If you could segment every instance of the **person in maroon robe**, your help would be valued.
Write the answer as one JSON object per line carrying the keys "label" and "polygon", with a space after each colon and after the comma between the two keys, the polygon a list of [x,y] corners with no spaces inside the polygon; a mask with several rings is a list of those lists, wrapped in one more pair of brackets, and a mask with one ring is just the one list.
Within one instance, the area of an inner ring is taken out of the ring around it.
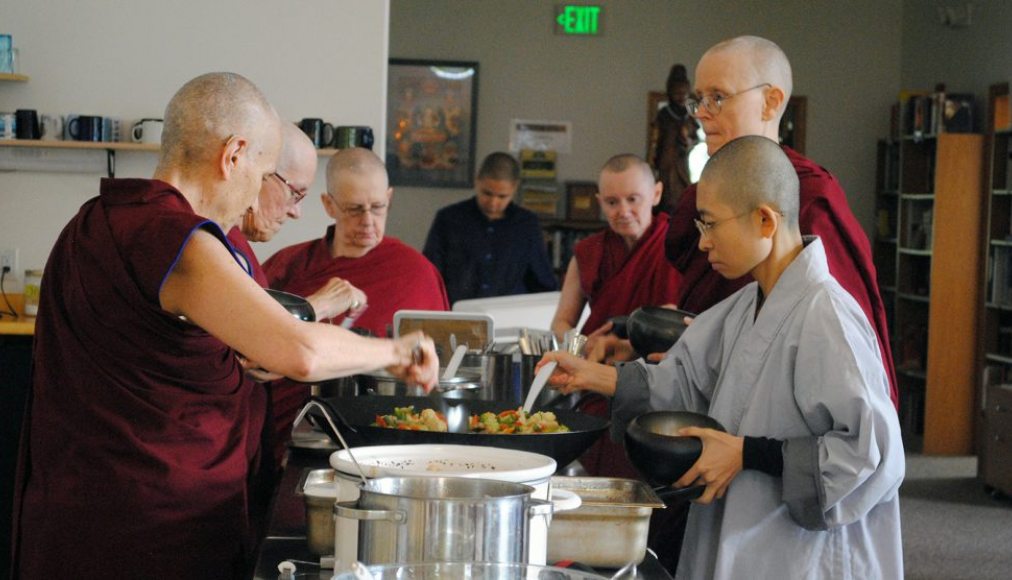
{"label": "person in maroon robe", "polygon": [[[586,304],[590,303],[590,313],[580,331],[590,337],[586,346],[588,357],[596,361],[602,358],[597,344],[612,328],[610,317],[629,314],[639,306],[673,304],[679,292],[680,275],[665,259],[664,242],[668,226],[668,216],[663,213],[653,217],[652,210],[661,200],[662,184],[656,180],[648,164],[634,154],[620,154],[608,160],[600,171],[598,200],[609,227],[582,240],[574,248],[574,255],[568,267],[556,313],[552,322],[552,331],[560,338],[576,325]],[[638,477],[621,447],[604,434],[580,459],[581,465],[593,476]],[[599,395],[587,394],[577,405],[581,411],[600,416],[608,416],[608,401]]]}
{"label": "person in maroon robe", "polygon": [[[346,311],[318,316],[318,320],[335,324],[351,324],[378,336],[386,336],[397,310],[410,309],[446,311],[449,307],[446,290],[439,272],[422,254],[396,239],[385,235],[386,218],[392,195],[386,170],[381,160],[371,150],[360,148],[341,149],[329,160],[327,168],[327,192],[320,196],[325,210],[336,223],[328,227],[324,237],[283,248],[263,264],[271,287],[307,297],[329,284],[349,284],[363,293]],[[293,420],[308,398],[306,387],[289,381],[281,381],[271,387],[271,399],[275,429],[275,456],[280,455],[290,435]]]}
{"label": "person in maroon robe", "polygon": [[[792,89],[791,68],[786,56],[774,43],[758,37],[739,37],[717,44],[705,53],[696,68],[695,93],[689,107],[704,129],[708,152],[711,156],[725,143],[739,136],[758,134],[777,141],[780,120]],[[875,329],[880,349],[890,382],[890,397],[898,405],[898,392],[884,305],[879,290],[869,240],[849,207],[845,194],[837,179],[824,168],[785,146],[785,152],[797,171],[801,186],[800,228],[804,235],[819,235],[825,247],[831,273],[856,300]],[[699,234],[693,222],[695,215],[696,189],[694,184],[685,190],[669,226],[666,247],[667,257],[683,275],[681,292],[676,303],[684,310],[700,313],[751,281],[749,276],[735,280],[726,280],[710,267],[706,255],[698,249]]]}
{"label": "person in maroon robe", "polygon": [[275,171],[271,177],[262,182],[255,206],[249,208],[243,216],[241,224],[229,230],[228,239],[249,265],[255,279],[263,288],[268,286],[267,277],[249,242],[266,242],[272,240],[288,219],[299,219],[301,215],[301,202],[315,178],[318,162],[317,151],[311,140],[293,123],[284,123],[282,129],[282,146]]}
{"label": "person in maroon robe", "polygon": [[86,202],[60,235],[47,262],[36,327],[32,384],[16,476],[12,550],[14,578],[116,578],[215,579],[244,577],[249,571],[251,542],[248,532],[248,481],[257,460],[262,413],[255,411],[251,373],[264,378],[282,375],[310,381],[385,367],[406,380],[432,386],[439,368],[431,340],[418,335],[395,341],[362,338],[341,329],[297,321],[255,283],[223,233],[239,222],[263,182],[273,174],[281,142],[279,118],[260,91],[244,77],[230,73],[212,73],[192,79],[177,92],[166,109],[161,156],[153,179],[103,179],[100,195]]}

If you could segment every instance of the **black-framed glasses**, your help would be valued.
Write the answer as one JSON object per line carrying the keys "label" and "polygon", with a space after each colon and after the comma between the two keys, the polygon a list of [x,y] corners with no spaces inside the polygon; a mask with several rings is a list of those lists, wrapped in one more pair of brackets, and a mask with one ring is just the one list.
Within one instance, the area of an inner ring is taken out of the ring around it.
{"label": "black-framed glasses", "polygon": [[277,172],[275,171],[272,175],[284,184],[290,192],[291,196],[290,200],[293,205],[298,204],[306,195],[306,190],[299,190],[285,178]]}
{"label": "black-framed glasses", "polygon": [[694,223],[702,238],[709,238],[711,232],[716,226],[742,217],[750,214],[754,210],[750,210],[740,214],[720,220],[710,221],[704,221],[698,218],[694,218]]}
{"label": "black-framed glasses", "polygon": [[350,217],[355,218],[362,218],[367,212],[376,217],[381,217],[385,215],[389,206],[387,203],[375,203],[368,205],[337,205],[341,212]]}
{"label": "black-framed glasses", "polygon": [[698,116],[700,108],[704,109],[711,115],[715,116],[719,114],[721,110],[722,103],[734,97],[762,87],[773,87],[771,83],[765,82],[729,95],[722,95],[719,93],[711,94],[707,94],[700,97],[690,96],[686,102],[686,106],[690,114],[695,117]]}

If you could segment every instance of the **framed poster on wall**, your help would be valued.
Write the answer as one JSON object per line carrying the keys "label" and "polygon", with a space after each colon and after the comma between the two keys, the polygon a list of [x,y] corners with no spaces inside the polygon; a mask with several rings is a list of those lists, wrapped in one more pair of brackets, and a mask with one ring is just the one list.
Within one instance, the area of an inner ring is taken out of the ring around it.
{"label": "framed poster on wall", "polygon": [[473,187],[475,158],[478,62],[395,59],[389,62],[388,82],[386,164],[391,185],[466,188]]}

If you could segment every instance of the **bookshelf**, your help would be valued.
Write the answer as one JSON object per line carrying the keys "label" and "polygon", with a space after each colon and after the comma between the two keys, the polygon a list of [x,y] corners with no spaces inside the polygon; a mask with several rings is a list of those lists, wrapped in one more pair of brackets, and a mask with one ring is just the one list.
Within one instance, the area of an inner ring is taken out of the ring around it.
{"label": "bookshelf", "polygon": [[909,135],[879,142],[876,193],[877,226],[873,250],[891,335],[900,394],[900,418],[907,447],[935,454],[971,453],[973,446],[973,414],[977,329],[977,297],[980,290],[980,236],[984,138],[980,135],[946,133]]}
{"label": "bookshelf", "polygon": [[978,477],[987,486],[1012,495],[1012,275],[1012,125],[1009,114],[1009,84],[1001,83],[992,86],[989,93],[988,113],[989,171],[984,205],[986,213],[982,246],[986,260],[982,275],[984,287],[978,299],[981,306],[980,326],[982,330],[979,357],[980,393],[976,409],[979,420],[978,439]]}

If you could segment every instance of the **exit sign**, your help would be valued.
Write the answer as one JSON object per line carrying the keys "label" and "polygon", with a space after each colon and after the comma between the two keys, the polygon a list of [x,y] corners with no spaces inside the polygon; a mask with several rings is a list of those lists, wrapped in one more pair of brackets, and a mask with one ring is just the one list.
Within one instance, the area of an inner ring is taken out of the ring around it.
{"label": "exit sign", "polygon": [[601,6],[565,4],[556,6],[555,30],[557,34],[585,36],[597,36],[602,34],[602,21],[603,11]]}

